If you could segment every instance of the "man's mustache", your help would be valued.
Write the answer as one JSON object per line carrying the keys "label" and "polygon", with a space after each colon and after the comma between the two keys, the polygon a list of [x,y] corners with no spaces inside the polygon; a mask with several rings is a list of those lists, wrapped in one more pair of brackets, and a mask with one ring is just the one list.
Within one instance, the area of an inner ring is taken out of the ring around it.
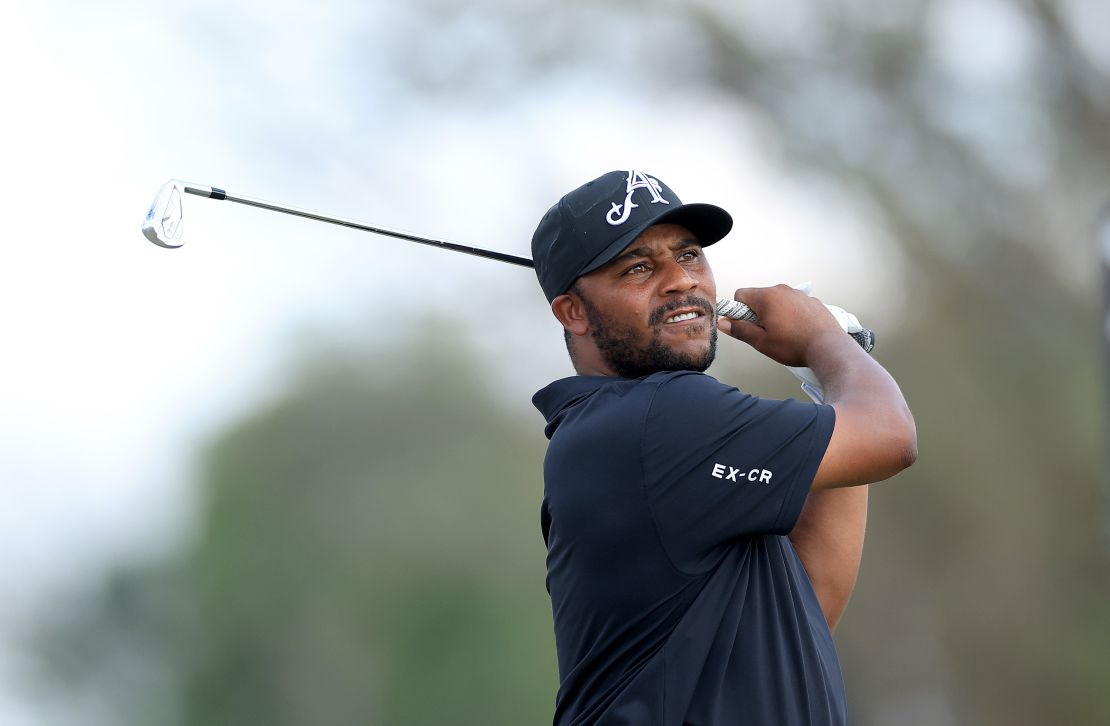
{"label": "man's mustache", "polygon": [[696,307],[702,310],[707,316],[711,318],[715,312],[715,307],[707,300],[703,298],[692,296],[683,299],[670,302],[653,311],[649,319],[649,324],[653,326],[660,325],[670,314],[679,309],[686,307]]}

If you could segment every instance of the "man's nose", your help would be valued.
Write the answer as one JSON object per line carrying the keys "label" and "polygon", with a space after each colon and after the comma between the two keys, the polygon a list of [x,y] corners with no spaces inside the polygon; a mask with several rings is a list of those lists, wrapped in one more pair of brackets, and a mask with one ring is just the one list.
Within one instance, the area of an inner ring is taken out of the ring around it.
{"label": "man's nose", "polygon": [[676,262],[671,262],[666,267],[664,271],[663,286],[662,293],[667,295],[687,292],[697,287],[698,281],[696,277],[684,266]]}

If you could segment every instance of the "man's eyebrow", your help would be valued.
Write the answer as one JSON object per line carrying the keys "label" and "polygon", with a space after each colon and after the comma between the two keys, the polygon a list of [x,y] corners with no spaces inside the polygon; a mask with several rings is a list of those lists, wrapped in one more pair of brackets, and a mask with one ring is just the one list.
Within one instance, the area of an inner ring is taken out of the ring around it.
{"label": "man's eyebrow", "polygon": [[614,261],[618,261],[640,257],[650,257],[652,253],[651,249],[647,247],[639,247],[623,253],[614,259]]}
{"label": "man's eyebrow", "polygon": [[[620,255],[613,260],[614,263],[619,261],[641,257],[648,257],[652,256],[653,250],[646,246],[629,250]],[[669,249],[675,251],[691,247],[701,247],[700,241],[693,237],[679,239],[670,245]]]}

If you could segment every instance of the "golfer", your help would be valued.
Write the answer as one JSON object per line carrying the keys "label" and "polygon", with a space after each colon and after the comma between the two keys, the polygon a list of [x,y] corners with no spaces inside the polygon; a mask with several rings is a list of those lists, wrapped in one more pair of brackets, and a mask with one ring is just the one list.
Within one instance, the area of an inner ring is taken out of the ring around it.
{"label": "golfer", "polygon": [[[708,204],[684,204],[665,184],[641,171],[612,171],[568,193],[544,215],[533,237],[532,250],[539,282],[561,325],[576,376],[553,382],[532,399],[546,419],[545,487],[541,515],[560,676],[553,723],[654,726],[818,726],[847,723],[844,687],[831,633],[845,608],[857,577],[864,535],[868,483],[890,478],[916,459],[916,429],[908,407],[893,378],[848,336],[821,302],[787,286],[736,290],[735,298],[749,304],[760,322],[718,320],[714,304],[718,293],[705,249],[728,234],[733,221],[726,211]],[[714,358],[719,330],[780,363],[811,368],[824,390],[826,405],[758,398],[704,374]]]}

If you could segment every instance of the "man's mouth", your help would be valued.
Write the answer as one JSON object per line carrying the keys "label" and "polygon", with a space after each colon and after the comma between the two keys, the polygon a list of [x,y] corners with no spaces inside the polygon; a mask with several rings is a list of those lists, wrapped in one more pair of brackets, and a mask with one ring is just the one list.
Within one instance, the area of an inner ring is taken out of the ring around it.
{"label": "man's mouth", "polygon": [[714,314],[714,309],[708,301],[696,296],[690,296],[683,299],[674,301],[654,311],[650,317],[649,324],[655,326],[662,324],[668,324],[673,325],[703,318],[710,317]]}
{"label": "man's mouth", "polygon": [[663,323],[676,323],[697,318],[702,317],[703,313],[696,311],[688,311],[673,315],[665,319]]}

